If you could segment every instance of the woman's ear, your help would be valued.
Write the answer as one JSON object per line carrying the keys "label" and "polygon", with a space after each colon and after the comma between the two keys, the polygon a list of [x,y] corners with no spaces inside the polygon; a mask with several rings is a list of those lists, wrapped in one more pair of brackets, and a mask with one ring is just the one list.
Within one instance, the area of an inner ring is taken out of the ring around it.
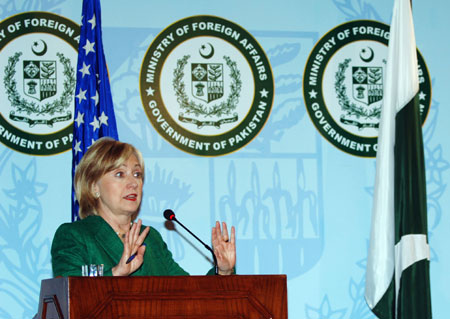
{"label": "woman's ear", "polygon": [[94,198],[98,199],[100,196],[99,189],[96,183],[94,183],[91,188],[91,192],[94,197]]}

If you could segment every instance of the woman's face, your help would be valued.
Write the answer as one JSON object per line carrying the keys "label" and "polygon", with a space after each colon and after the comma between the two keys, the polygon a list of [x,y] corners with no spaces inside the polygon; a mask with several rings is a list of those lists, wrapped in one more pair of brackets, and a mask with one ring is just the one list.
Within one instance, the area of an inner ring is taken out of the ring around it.
{"label": "woman's face", "polygon": [[142,196],[143,181],[142,176],[142,169],[135,155],[131,155],[125,163],[124,163],[118,168],[103,175],[94,186],[94,192],[100,192],[98,211],[100,215],[104,214],[108,215],[112,214],[117,216],[122,215],[130,216],[137,211],[141,202]]}

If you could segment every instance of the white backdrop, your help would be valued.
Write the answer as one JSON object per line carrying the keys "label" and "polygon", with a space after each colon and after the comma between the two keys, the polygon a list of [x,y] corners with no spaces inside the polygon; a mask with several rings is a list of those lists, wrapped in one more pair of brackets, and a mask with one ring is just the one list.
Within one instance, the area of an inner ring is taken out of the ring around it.
{"label": "white backdrop", "polygon": [[[210,267],[209,254],[182,230],[178,233],[165,229],[162,215],[163,209],[172,208],[180,220],[202,239],[208,242],[215,219],[224,220],[237,226],[238,274],[286,274],[288,278],[288,302],[290,318],[373,319],[364,301],[364,281],[376,160],[347,154],[326,141],[317,131],[307,113],[302,94],[302,79],[306,61],[316,42],[331,29],[350,20],[369,19],[390,23],[393,0],[251,1],[167,1],[139,0],[129,1],[103,0],[102,5],[103,39],[120,139],[138,147],[144,153],[147,177],[144,188],[144,199],[140,216],[144,222],[160,230],[176,259],[190,274],[203,275]],[[183,18],[200,14],[213,15],[236,23],[253,35],[265,51],[272,67],[275,86],[275,96],[271,114],[265,126],[254,140],[236,152],[218,157],[200,157],[178,150],[158,135],[145,114],[139,91],[139,74],[144,56],[153,39],[165,28]],[[54,232],[61,223],[70,221],[71,151],[49,156],[33,156],[21,153],[0,144],[0,318],[31,318],[37,311],[40,280],[51,277],[50,247]],[[450,112],[445,101],[449,101],[450,45],[448,38],[450,4],[443,0],[431,2],[413,1],[417,45],[427,64],[432,81],[433,95],[430,111],[424,129],[431,252],[431,286],[434,318],[448,318],[450,252],[445,244],[450,241],[450,194],[446,187],[449,174],[450,144],[448,122]],[[0,1],[1,20],[26,11],[52,12],[79,23],[81,11],[81,0],[22,1]]]}

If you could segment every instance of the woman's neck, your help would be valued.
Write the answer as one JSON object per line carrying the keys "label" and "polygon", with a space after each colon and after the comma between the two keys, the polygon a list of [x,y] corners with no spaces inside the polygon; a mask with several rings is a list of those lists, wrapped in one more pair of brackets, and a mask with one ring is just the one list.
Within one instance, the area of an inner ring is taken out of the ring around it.
{"label": "woman's neck", "polygon": [[132,216],[123,215],[119,215],[119,216],[111,214],[107,214],[100,212],[99,214],[113,229],[119,236],[120,237],[124,237],[126,233],[127,232],[128,232],[132,224],[131,217]]}

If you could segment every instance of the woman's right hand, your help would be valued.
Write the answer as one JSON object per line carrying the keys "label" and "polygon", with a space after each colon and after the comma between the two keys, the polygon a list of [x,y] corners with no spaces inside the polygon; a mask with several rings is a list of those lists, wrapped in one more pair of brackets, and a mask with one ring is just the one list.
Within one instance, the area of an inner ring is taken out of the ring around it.
{"label": "woman's right hand", "polygon": [[[139,234],[142,225],[142,221],[139,219],[137,223],[133,223],[131,229],[126,233],[124,241],[124,249],[119,264],[112,268],[112,272],[113,276],[127,276],[131,274],[137,270],[142,264],[144,260],[143,258],[147,246],[143,243],[145,239],[149,232],[150,228],[147,226],[142,233]],[[127,260],[134,254],[137,254],[128,264]]]}

